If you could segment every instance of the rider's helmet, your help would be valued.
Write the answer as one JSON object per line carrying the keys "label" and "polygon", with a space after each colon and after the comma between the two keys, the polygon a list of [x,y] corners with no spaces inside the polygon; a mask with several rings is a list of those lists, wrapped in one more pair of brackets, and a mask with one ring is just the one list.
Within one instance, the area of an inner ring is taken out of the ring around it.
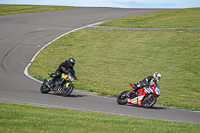
{"label": "rider's helmet", "polygon": [[157,72],[156,71],[153,75],[154,78],[157,82],[160,81],[161,77],[161,74]]}
{"label": "rider's helmet", "polygon": [[69,58],[68,61],[69,64],[72,68],[75,64],[75,59],[71,58]]}

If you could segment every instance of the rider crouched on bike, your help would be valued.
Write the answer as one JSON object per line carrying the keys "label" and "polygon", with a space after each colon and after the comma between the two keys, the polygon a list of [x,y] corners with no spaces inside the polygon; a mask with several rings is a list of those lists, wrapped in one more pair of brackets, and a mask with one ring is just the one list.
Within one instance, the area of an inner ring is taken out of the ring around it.
{"label": "rider crouched on bike", "polygon": [[152,75],[154,76],[149,76],[145,78],[141,81],[137,82],[137,85],[134,87],[128,92],[127,91],[127,96],[130,97],[130,95],[134,90],[136,93],[137,90],[146,86],[147,87],[151,86],[157,82],[159,82],[161,78],[161,74],[157,72],[156,72]]}
{"label": "rider crouched on bike", "polygon": [[51,84],[54,80],[55,79],[61,77],[61,74],[67,72],[69,70],[73,71],[71,70],[73,70],[73,66],[75,65],[75,59],[71,58],[70,58],[64,62],[61,63],[58,68],[55,72],[55,74],[51,81]]}

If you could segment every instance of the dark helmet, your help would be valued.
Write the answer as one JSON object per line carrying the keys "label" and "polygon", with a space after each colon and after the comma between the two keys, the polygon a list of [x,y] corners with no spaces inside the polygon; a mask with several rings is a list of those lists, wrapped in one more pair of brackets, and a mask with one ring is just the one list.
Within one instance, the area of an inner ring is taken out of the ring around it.
{"label": "dark helmet", "polygon": [[75,64],[75,59],[71,58],[69,58],[68,61],[69,64],[72,68]]}

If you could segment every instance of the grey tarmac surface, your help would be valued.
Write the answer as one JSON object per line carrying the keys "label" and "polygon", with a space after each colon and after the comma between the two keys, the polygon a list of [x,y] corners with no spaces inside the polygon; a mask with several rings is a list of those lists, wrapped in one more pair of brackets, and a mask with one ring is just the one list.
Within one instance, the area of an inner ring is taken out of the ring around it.
{"label": "grey tarmac surface", "polygon": [[51,11],[31,13],[0,16],[0,64],[1,62],[0,71],[0,101],[16,103],[34,104],[37,105],[55,107],[73,109],[91,112],[98,112],[114,114],[122,114],[130,116],[150,118],[185,122],[200,123],[200,111],[193,111],[185,109],[181,109],[158,106],[156,106],[150,109],[145,109],[140,107],[129,105],[122,106],[117,104],[116,98],[111,97],[99,96],[75,91],[68,97],[63,97],[52,93],[44,95],[39,90],[41,83],[34,80],[28,77],[24,74],[24,70],[37,52],[44,46],[58,37],[75,29],[99,22],[105,21],[118,18],[142,14],[164,10],[165,9],[127,9],[105,8],[86,8],[82,9],[72,9],[55,11]]}

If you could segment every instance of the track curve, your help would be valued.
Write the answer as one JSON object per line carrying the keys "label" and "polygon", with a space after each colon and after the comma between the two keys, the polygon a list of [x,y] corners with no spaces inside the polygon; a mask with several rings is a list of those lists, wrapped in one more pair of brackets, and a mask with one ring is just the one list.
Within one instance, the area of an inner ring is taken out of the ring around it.
{"label": "track curve", "polygon": [[76,91],[74,91],[70,97],[63,97],[52,94],[42,95],[39,90],[41,83],[33,80],[24,75],[24,70],[37,52],[48,43],[62,35],[79,28],[95,23],[118,18],[131,16],[153,12],[159,11],[163,9],[127,9],[105,8],[84,8],[82,9],[73,9],[41,12],[0,16],[0,64],[1,62],[0,71],[0,99],[1,101],[18,103],[33,104],[44,106],[59,107],[86,111],[91,112],[98,112],[116,114],[122,114],[130,116],[143,117],[157,119],[187,122],[200,123],[200,112],[183,109],[170,108],[166,107],[160,107],[156,106],[151,109],[146,109],[133,106],[119,106],[116,102],[116,98],[92,95]]}

